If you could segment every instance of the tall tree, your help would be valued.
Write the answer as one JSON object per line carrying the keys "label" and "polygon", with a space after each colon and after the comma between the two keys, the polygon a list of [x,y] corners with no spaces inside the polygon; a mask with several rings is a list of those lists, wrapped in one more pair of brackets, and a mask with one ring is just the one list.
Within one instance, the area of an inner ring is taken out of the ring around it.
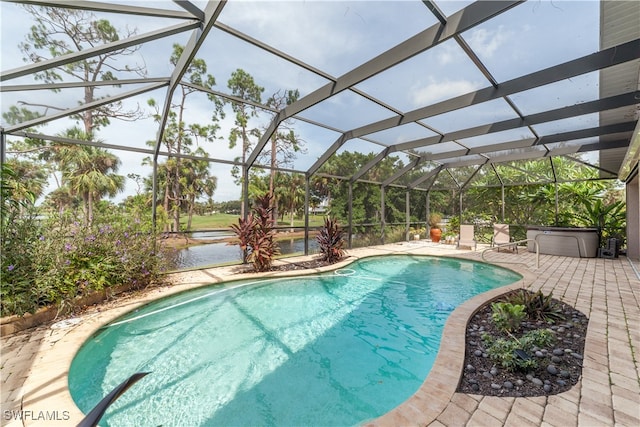
{"label": "tall tree", "polygon": [[[180,214],[183,209],[189,211],[189,198],[183,194],[186,187],[185,178],[190,173],[187,169],[194,164],[189,163],[184,167],[181,155],[186,154],[194,154],[193,145],[201,142],[210,142],[216,139],[216,133],[219,129],[218,120],[224,116],[222,109],[224,104],[217,97],[209,93],[208,98],[214,106],[210,125],[191,124],[185,123],[185,114],[187,110],[187,98],[201,89],[209,90],[216,84],[214,76],[207,74],[207,65],[205,61],[198,58],[194,58],[187,69],[184,78],[190,85],[180,84],[179,97],[169,113],[162,142],[165,146],[169,154],[167,160],[159,166],[164,170],[158,177],[164,188],[163,205],[166,212],[170,212],[173,220],[172,231],[180,231]],[[183,53],[184,47],[175,43],[169,60],[172,65],[176,65]],[[161,116],[154,100],[150,99],[148,104],[156,109],[155,120],[160,120]],[[200,146],[197,152],[200,156],[209,156]],[[149,145],[154,145],[156,141],[149,141]],[[145,160],[150,163],[150,158]]]}
{"label": "tall tree", "polygon": [[[304,176],[297,174],[288,175],[286,174],[280,174],[287,177],[286,186],[279,188],[287,188],[286,194],[283,194],[284,204],[289,215],[290,222],[290,226],[293,227],[296,214],[301,210],[300,208],[304,206],[305,189],[304,182]],[[292,227],[291,231],[293,231]]]}
{"label": "tall tree", "polygon": [[[24,5],[23,7],[32,15],[36,22],[31,28],[30,32],[19,46],[28,61],[35,63],[49,58],[62,56],[119,40],[121,36],[118,31],[108,20],[98,19],[90,12],[78,9],[69,9]],[[126,63],[122,58],[135,53],[140,47],[127,47],[78,61],[56,68],[36,73],[34,77],[47,83],[55,83],[71,79],[83,82],[108,81],[117,80],[119,74],[128,74],[132,73],[142,76],[146,74],[144,66]],[[87,110],[77,117],[82,123],[86,134],[92,136],[95,129],[107,125],[110,118],[133,120],[141,117],[140,109],[125,111],[119,101],[99,108]],[[97,99],[98,86],[87,85],[83,89],[83,103],[89,103]],[[23,103],[28,106],[48,110],[63,110],[61,106],[30,103]],[[136,31],[126,31],[125,38],[135,35]],[[15,114],[21,110],[14,110]]]}
{"label": "tall tree", "polygon": [[[379,223],[381,219],[381,195],[380,186],[363,182],[355,182],[353,186],[352,217],[354,224]],[[321,168],[319,172],[330,175],[350,177],[375,157],[375,153],[364,154],[356,152],[345,151],[330,158]],[[341,223],[348,224],[348,210],[349,198],[347,181],[332,180],[327,183],[328,189],[324,191],[331,193],[331,201],[330,208],[331,216],[338,218]],[[386,157],[381,163],[376,174],[382,174],[388,176],[390,170],[402,169],[402,162],[396,157]]]}
{"label": "tall tree", "polygon": [[45,205],[56,211],[61,215],[68,209],[75,209],[80,206],[80,201],[77,195],[73,194],[69,188],[65,187],[58,187],[46,195],[45,200]]}
{"label": "tall tree", "polygon": [[[186,230],[191,230],[192,219],[198,198],[206,195],[211,202],[214,193],[217,187],[217,177],[211,175],[209,169],[209,162],[202,160],[193,160],[189,159],[184,162],[184,194],[187,207],[188,218]],[[206,154],[200,146],[194,154],[201,155]]]}
{"label": "tall tree", "polygon": [[[278,202],[277,197],[274,192],[276,173],[276,168],[289,165],[295,160],[297,153],[306,154],[304,147],[304,142],[295,132],[292,126],[292,120],[288,119],[281,122],[276,132],[273,132],[270,139],[270,148],[262,152],[261,156],[268,159],[270,168],[269,191],[274,208],[273,210],[274,220],[277,220],[278,214]],[[297,100],[300,96],[298,90],[288,90],[283,93],[279,91],[275,93],[267,100],[266,105],[280,111]]]}
{"label": "tall tree", "polygon": [[[90,12],[78,9],[66,9],[43,6],[23,5],[26,11],[30,13],[35,21],[24,41],[19,44],[25,61],[34,63],[86,50],[135,35],[136,31],[127,31],[122,34],[107,20],[97,18]],[[72,188],[57,179],[59,174],[63,180],[73,177],[75,179],[83,172],[68,169],[74,164],[93,160],[106,161],[101,149],[82,148],[72,149],[66,145],[30,138],[12,142],[7,154],[30,160],[36,168],[49,171],[58,184],[55,205],[62,210],[73,200]],[[126,59],[137,51],[139,47],[128,47],[101,54],[33,74],[34,79],[48,83],[76,81],[86,83],[101,81],[112,81],[116,86],[118,78],[128,74],[145,75],[145,68]],[[97,130],[109,124],[109,119],[134,120],[142,116],[141,109],[125,110],[119,101],[98,108],[90,109],[73,117],[81,124],[82,130],[75,128],[67,133],[85,140],[94,140]],[[9,124],[16,124],[45,115],[51,110],[58,111],[65,110],[65,106],[53,104],[61,97],[49,97],[51,104],[20,101],[23,107],[11,106],[3,116]],[[94,198],[110,194],[120,186],[113,182],[99,182],[105,178],[100,173],[85,175],[82,186],[94,186],[91,194],[84,192],[85,203],[92,203]],[[100,86],[85,85],[79,102],[85,104],[99,99]],[[104,170],[106,164],[84,165],[85,170]],[[71,161],[69,155],[72,151],[79,156],[78,161]],[[84,206],[88,216],[93,214],[92,206]],[[98,182],[85,182],[92,175]],[[107,160],[116,165],[119,159]],[[109,190],[100,187],[116,185]]]}
{"label": "tall tree", "polygon": [[0,170],[0,229],[5,237],[2,242],[6,241],[5,226],[9,225],[17,215],[17,211],[21,211],[25,208],[31,206],[36,200],[35,194],[22,191],[16,191],[19,176],[11,167],[8,163],[2,163]]}
{"label": "tall tree", "polygon": [[[113,197],[124,189],[125,183],[125,177],[117,174],[121,161],[117,156],[100,147],[92,146],[78,146],[68,146],[58,152],[58,161],[61,167],[63,182],[68,186],[71,194],[77,194],[82,198],[84,209],[84,219],[86,225],[92,225],[94,216],[94,205],[106,196]],[[89,139],[89,135],[85,135],[82,131],[76,128],[66,131],[65,136],[77,139]]]}
{"label": "tall tree", "polygon": [[47,172],[33,162],[25,160],[9,159],[6,163],[9,170],[13,172],[6,177],[8,186],[10,185],[12,192],[12,198],[16,201],[23,207],[25,203],[29,204],[32,199],[36,199],[42,196],[47,183]]}
{"label": "tall tree", "polygon": [[[239,142],[242,144],[240,163],[244,173],[246,166],[246,157],[253,145],[252,138],[256,139],[260,137],[260,132],[258,128],[250,128],[250,119],[257,116],[257,107],[251,103],[261,103],[261,95],[264,90],[264,88],[256,84],[252,76],[240,68],[232,73],[227,85],[233,95],[250,103],[231,101],[232,109],[235,115],[234,126],[230,131],[229,140],[229,148],[233,149]],[[235,166],[231,171],[237,183],[242,185],[242,195],[245,196],[248,183],[242,178],[243,173]],[[242,204],[241,217],[245,216],[244,204]]]}

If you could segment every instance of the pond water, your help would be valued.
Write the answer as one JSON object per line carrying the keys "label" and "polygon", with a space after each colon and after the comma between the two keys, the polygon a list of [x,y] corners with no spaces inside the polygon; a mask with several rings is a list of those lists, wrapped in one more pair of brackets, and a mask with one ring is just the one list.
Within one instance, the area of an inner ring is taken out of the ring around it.
{"label": "pond water", "polygon": [[[176,251],[172,261],[173,264],[171,269],[179,269],[205,267],[213,265],[234,262],[241,262],[242,258],[242,254],[240,248],[236,245],[228,245],[226,242],[197,245]],[[296,238],[278,241],[281,253],[282,254],[304,253],[304,238]],[[221,232],[203,232],[201,233],[193,233],[192,238],[213,239],[222,239],[226,237],[230,237],[230,234]],[[318,247],[316,240],[309,238],[309,254],[317,253]]]}

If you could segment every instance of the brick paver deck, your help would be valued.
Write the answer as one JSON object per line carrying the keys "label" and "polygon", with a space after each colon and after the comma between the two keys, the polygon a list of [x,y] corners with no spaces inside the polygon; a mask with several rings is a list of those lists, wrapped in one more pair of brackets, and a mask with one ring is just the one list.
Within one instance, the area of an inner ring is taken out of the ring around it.
{"label": "brick paver deck", "polygon": [[[446,324],[440,350],[432,370],[421,389],[397,408],[369,423],[373,426],[411,426],[415,425],[446,426],[640,426],[640,281],[634,268],[626,258],[612,259],[582,259],[541,255],[539,268],[535,268],[535,255],[522,251],[518,254],[487,252],[488,260],[520,272],[524,277],[523,281],[472,298],[454,311]],[[568,392],[546,397],[522,398],[503,398],[455,393],[464,360],[464,342],[466,322],[480,305],[511,288],[523,287],[549,293],[580,310],[589,317],[582,376],[578,383]],[[60,328],[54,323],[2,337],[0,369],[1,379],[2,425],[13,426],[31,425],[54,426],[76,425],[84,416],[73,403],[67,389],[67,375],[72,358],[82,344],[98,327],[141,304],[168,294],[234,277],[241,277],[233,267],[183,273],[174,277],[174,286],[151,290],[123,300],[87,310],[76,325]],[[453,256],[479,260],[482,251],[456,250],[449,246],[420,242],[410,242],[348,251],[352,260],[359,257],[389,253],[409,253]]]}

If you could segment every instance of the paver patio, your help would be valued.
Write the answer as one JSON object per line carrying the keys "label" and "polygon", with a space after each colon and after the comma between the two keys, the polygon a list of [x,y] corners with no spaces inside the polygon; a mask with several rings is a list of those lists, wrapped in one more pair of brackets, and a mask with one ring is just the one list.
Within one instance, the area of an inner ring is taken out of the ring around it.
{"label": "paver patio", "polygon": [[[426,425],[435,426],[623,426],[640,427],[640,370],[638,356],[640,349],[640,281],[635,268],[626,258],[612,259],[583,259],[541,255],[539,268],[535,268],[535,255],[522,250],[520,254],[486,252],[487,260],[520,272],[524,278],[516,284],[491,291],[473,298],[456,309],[447,321],[440,350],[432,370],[422,386],[412,397],[392,411],[370,422],[372,426]],[[550,293],[589,316],[582,377],[572,389],[564,393],[547,397],[507,398],[462,394],[455,391],[464,360],[465,323],[480,305],[515,286]],[[29,330],[2,337],[1,379],[2,425],[13,426],[32,425],[52,426],[75,425],[84,417],[72,401],[67,389],[67,374],[72,358],[85,340],[100,326],[141,304],[165,295],[230,278],[242,278],[245,274],[238,274],[235,266],[182,273],[173,276],[174,286],[153,289],[86,310],[79,318],[78,324],[57,328],[61,324],[52,322]],[[359,257],[392,253],[444,255],[480,260],[482,248],[477,251],[456,250],[453,246],[431,244],[427,242],[412,242],[350,250],[348,263]],[[296,271],[283,274],[300,274]]]}

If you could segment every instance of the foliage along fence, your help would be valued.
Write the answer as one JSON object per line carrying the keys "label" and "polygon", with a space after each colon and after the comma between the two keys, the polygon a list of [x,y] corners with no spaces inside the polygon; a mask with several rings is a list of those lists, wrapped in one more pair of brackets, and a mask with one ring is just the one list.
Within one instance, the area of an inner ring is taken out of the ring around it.
{"label": "foliage along fence", "polygon": [[68,308],[77,297],[87,295],[93,292],[124,285],[140,288],[162,280],[161,272],[165,263],[165,252],[157,249],[156,239],[149,222],[119,214],[106,214],[95,218],[92,227],[79,224],[71,215],[52,215],[44,219],[31,215],[16,215],[10,211],[2,224],[2,252],[0,294],[1,315],[32,313],[42,306],[55,305],[61,310]]}

